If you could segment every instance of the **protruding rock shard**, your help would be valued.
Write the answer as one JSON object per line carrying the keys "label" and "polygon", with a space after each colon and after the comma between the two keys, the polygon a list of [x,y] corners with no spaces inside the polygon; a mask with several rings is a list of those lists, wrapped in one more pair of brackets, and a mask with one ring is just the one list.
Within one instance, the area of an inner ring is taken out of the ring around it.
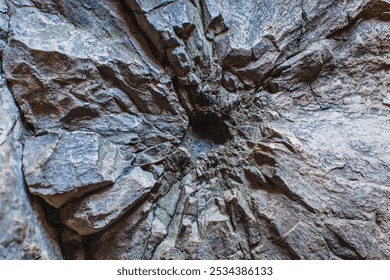
{"label": "protruding rock shard", "polygon": [[82,235],[88,235],[102,230],[119,218],[140,201],[149,193],[156,183],[152,173],[143,170],[138,166],[129,173],[123,176],[111,187],[94,194],[87,196],[79,201],[70,204],[61,210],[61,219],[66,225]]}
{"label": "protruding rock shard", "polygon": [[41,196],[44,200],[54,207],[58,208],[73,199],[78,198],[87,193],[113,184],[120,173],[125,162],[121,157],[120,152],[117,147],[108,141],[101,138],[98,134],[89,132],[64,132],[60,133],[51,133],[41,136],[31,138],[26,141],[23,160],[24,171],[27,184],[31,193]]}

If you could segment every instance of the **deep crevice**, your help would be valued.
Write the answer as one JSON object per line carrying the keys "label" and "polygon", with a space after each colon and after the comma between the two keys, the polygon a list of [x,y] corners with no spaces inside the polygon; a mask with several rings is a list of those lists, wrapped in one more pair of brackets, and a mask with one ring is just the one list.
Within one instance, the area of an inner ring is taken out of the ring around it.
{"label": "deep crevice", "polygon": [[[64,259],[67,259],[66,252],[62,239],[61,233],[63,225],[60,220],[59,214],[59,210],[50,205],[44,201],[41,197],[37,196],[34,196],[33,199],[35,199],[42,209],[47,222],[56,232],[56,239],[58,246],[59,246]],[[27,190],[26,191],[27,193],[31,195],[29,191]],[[27,184],[26,183],[26,188],[27,188]]]}
{"label": "deep crevice", "polygon": [[390,5],[381,1],[372,1],[374,2],[369,2],[361,11],[356,17],[349,19],[348,20],[348,24],[345,26],[332,32],[331,34],[326,37],[329,39],[341,40],[339,38],[346,34],[350,33],[361,21],[368,20],[380,17],[384,12],[389,11],[390,11]]}
{"label": "deep crevice", "polygon": [[215,112],[208,110],[203,111],[199,109],[190,119],[190,126],[194,132],[203,138],[210,140],[217,144],[223,144],[233,138],[229,130],[229,127],[225,119]]}
{"label": "deep crevice", "polygon": [[126,4],[125,0],[120,0],[120,3],[124,11],[128,16],[137,31],[145,41],[150,52],[154,57],[156,59],[160,62],[163,67],[164,68],[165,68],[170,65],[166,56],[161,55],[161,53],[146,33],[141,27],[137,20],[135,13],[137,12],[132,9]]}

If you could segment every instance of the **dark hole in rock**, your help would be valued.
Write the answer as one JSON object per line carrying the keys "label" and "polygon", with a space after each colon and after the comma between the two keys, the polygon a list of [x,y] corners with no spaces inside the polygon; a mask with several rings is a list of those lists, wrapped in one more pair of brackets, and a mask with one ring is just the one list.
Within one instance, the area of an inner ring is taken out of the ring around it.
{"label": "dark hole in rock", "polygon": [[209,111],[199,111],[190,119],[190,125],[195,133],[201,137],[212,141],[217,144],[223,144],[232,138],[230,131],[225,119],[219,114],[215,112]]}

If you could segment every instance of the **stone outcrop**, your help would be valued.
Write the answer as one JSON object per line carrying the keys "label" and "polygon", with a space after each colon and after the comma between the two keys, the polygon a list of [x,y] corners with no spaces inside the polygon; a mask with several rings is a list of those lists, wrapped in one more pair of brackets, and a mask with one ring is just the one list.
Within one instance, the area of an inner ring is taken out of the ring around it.
{"label": "stone outcrop", "polygon": [[390,241],[390,139],[390,2],[386,0],[320,1],[295,0],[291,1],[131,0],[112,1],[0,0],[1,93],[0,102],[0,259],[333,259],[390,259]]}
{"label": "stone outcrop", "polygon": [[0,82],[0,187],[0,259],[62,259],[63,257],[59,247],[57,235],[53,228],[49,225],[39,201],[29,195],[26,189],[22,170],[23,146],[20,141],[23,131],[23,127],[20,114],[16,105],[3,77],[1,77]]}
{"label": "stone outcrop", "polygon": [[46,202],[55,207],[59,208],[71,200],[82,196],[87,193],[113,184],[122,171],[125,160],[120,154],[119,149],[109,141],[101,139],[98,134],[87,132],[72,132],[59,134],[53,133],[28,139],[25,143],[23,162],[25,179],[31,193],[42,197]]}
{"label": "stone outcrop", "polygon": [[102,230],[126,213],[147,195],[152,189],[156,182],[152,173],[143,170],[139,167],[135,167],[130,173],[126,174],[115,183],[110,189],[99,192],[86,197],[76,203],[70,204],[61,209],[61,217],[65,225],[73,229],[82,235],[88,235]]}

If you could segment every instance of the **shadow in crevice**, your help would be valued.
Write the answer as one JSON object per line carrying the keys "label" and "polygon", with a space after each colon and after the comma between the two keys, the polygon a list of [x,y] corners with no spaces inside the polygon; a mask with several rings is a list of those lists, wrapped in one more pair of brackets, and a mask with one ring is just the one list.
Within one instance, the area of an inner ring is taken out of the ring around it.
{"label": "shadow in crevice", "polygon": [[219,114],[212,111],[204,111],[198,110],[190,119],[190,125],[193,131],[201,137],[210,140],[216,144],[224,144],[229,140],[233,138],[229,130],[229,127],[224,118]]}

